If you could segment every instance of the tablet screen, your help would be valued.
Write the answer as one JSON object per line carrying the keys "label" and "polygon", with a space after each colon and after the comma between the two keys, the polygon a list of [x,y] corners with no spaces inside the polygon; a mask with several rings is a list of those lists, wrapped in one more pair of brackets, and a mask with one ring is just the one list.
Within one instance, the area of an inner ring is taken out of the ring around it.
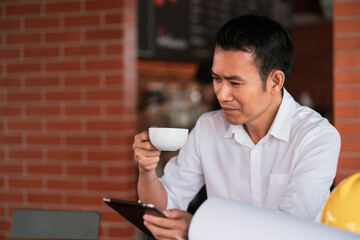
{"label": "tablet screen", "polygon": [[115,199],[103,198],[103,201],[111,207],[126,219],[138,228],[145,233],[150,236],[152,236],[151,232],[149,231],[143,223],[143,215],[146,214],[162,217],[166,216],[158,209],[153,205],[151,204],[142,203],[134,202],[119,200]]}

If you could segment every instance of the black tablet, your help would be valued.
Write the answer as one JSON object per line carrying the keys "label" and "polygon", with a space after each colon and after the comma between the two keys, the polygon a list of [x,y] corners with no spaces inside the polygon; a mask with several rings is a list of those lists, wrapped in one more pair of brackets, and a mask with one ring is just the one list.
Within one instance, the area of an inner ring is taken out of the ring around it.
{"label": "black tablet", "polygon": [[165,215],[158,209],[152,204],[135,202],[126,201],[106,198],[103,198],[103,201],[111,207],[126,219],[138,228],[145,233],[150,236],[153,236],[143,223],[144,222],[143,217],[144,214],[147,214],[161,217],[165,217]]}

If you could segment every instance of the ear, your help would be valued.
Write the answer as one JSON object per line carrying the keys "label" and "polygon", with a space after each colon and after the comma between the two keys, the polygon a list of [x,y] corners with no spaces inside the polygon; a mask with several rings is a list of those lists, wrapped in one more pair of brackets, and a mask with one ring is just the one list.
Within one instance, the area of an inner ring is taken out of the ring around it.
{"label": "ear", "polygon": [[285,81],[285,77],[284,73],[280,70],[274,70],[269,74],[268,81],[268,86],[272,94],[276,94],[281,91],[281,90],[283,86]]}

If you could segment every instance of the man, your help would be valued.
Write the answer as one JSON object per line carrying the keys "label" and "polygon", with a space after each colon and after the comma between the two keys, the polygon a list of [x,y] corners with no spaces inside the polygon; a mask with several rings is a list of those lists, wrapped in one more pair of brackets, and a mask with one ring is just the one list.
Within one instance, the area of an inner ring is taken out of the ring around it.
{"label": "man", "polygon": [[156,175],[155,169],[159,160],[160,151],[151,145],[147,132],[140,133],[135,138],[133,146],[139,166],[138,194],[141,201],[153,203],[160,209],[173,209],[165,211],[167,219],[144,215],[144,222],[151,232],[159,239],[168,239],[187,238],[187,232],[192,216],[184,211],[189,203],[204,183],[209,197],[217,195],[240,201],[252,205],[311,220],[319,220],[322,207],[329,194],[329,190],[335,176],[340,147],[340,137],[335,128],[330,125],[328,121],[309,108],[300,106],[283,87],[285,81],[289,76],[294,56],[293,44],[288,34],[279,24],[264,17],[248,15],[232,19],[222,27],[217,34],[212,70],[214,91],[222,109],[204,114],[199,118],[186,143],[177,156],[170,160],[165,169],[163,177],[159,180]]}

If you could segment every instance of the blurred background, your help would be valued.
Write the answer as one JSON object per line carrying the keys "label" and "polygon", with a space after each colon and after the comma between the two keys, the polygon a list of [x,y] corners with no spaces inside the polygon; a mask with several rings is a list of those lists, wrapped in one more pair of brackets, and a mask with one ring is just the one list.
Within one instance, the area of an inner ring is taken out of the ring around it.
{"label": "blurred background", "polygon": [[[161,127],[183,127],[191,129],[200,114],[218,107],[213,95],[209,75],[215,32],[221,25],[234,16],[250,13],[265,15],[282,23],[291,33],[295,45],[296,55],[292,73],[285,86],[297,101],[316,110],[329,120],[341,133],[342,145],[335,185],[347,176],[360,170],[360,2],[356,0],[341,1],[321,0],[243,0],[129,0],[0,0],[0,237],[8,237],[10,233],[12,213],[17,208],[36,209],[91,210],[101,213],[100,239],[138,239],[138,234],[134,227],[102,202],[102,196],[128,200],[137,200],[136,191],[137,169],[133,160],[132,144],[134,135],[154,125]],[[162,153],[163,165],[175,153]]]}

